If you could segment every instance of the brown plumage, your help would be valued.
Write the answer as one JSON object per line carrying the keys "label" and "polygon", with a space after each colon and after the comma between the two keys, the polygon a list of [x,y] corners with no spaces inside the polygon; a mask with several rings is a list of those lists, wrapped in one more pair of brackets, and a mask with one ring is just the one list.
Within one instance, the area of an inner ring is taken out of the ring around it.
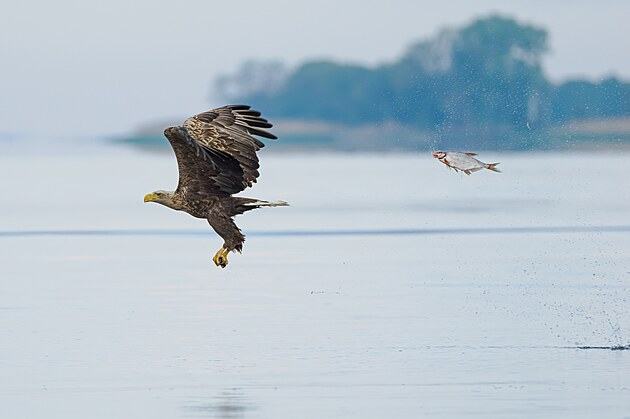
{"label": "brown plumage", "polygon": [[213,259],[217,266],[226,267],[228,253],[234,250],[241,251],[245,237],[234,222],[233,217],[255,208],[289,205],[283,201],[272,202],[231,196],[253,185],[259,176],[259,161],[256,152],[265,145],[253,136],[275,139],[278,137],[265,130],[273,126],[260,113],[245,105],[229,105],[199,114],[187,119],[182,126],[167,128],[164,132],[176,155],[179,172],[179,183],[175,192],[157,191],[145,196],[144,202],[156,202],[177,210],[184,211],[197,218],[205,218],[216,232],[224,239],[224,244],[215,255]]}

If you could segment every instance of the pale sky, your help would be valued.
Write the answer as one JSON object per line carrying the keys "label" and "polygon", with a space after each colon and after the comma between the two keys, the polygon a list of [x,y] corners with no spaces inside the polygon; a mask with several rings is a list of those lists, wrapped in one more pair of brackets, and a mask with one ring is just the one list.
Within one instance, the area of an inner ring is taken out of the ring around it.
{"label": "pale sky", "polygon": [[551,51],[544,65],[554,81],[576,76],[594,79],[613,74],[630,80],[630,2],[621,0],[511,0],[386,1],[350,0],[290,1],[286,0],[192,1],[124,0],[90,1],[86,0],[18,1],[2,0],[0,23],[0,132],[61,136],[98,136],[123,133],[147,121],[195,113],[219,103],[211,98],[211,83],[215,75],[231,71],[248,58],[275,58],[293,64],[309,58],[327,58],[372,64],[396,59],[411,42],[430,36],[446,25],[463,25],[478,16],[498,12],[545,27],[549,31]]}

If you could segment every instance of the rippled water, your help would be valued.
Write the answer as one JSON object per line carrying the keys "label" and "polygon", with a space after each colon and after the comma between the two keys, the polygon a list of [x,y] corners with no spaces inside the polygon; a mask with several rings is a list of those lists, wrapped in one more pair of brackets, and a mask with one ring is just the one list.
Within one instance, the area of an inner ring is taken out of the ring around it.
{"label": "rippled water", "polygon": [[264,154],[262,180],[247,196],[291,201],[292,207],[261,210],[237,219],[248,236],[243,255],[232,255],[227,270],[216,269],[209,259],[221,243],[203,222],[141,200],[144,193],[176,185],[175,162],[169,157],[94,146],[72,153],[14,152],[0,157],[0,395],[4,416],[32,418],[195,417],[234,418],[362,418],[438,416],[563,417],[624,417],[630,413],[630,351],[606,349],[630,344],[630,197],[627,176],[630,154],[512,154],[481,156],[502,161],[503,174],[455,175],[425,155],[395,156],[320,155],[306,156]]}

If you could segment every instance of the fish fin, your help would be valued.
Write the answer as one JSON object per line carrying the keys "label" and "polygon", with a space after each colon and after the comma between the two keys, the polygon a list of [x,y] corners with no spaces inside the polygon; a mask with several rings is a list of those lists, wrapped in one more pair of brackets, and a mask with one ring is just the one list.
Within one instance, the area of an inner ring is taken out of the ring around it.
{"label": "fish fin", "polygon": [[483,169],[480,167],[476,167],[478,168],[469,169],[469,172],[473,173],[478,171]]}
{"label": "fish fin", "polygon": [[468,155],[469,156],[477,156],[477,153],[471,152],[465,152],[464,154]]}
{"label": "fish fin", "polygon": [[501,163],[496,162],[498,163],[489,163],[485,165],[486,169],[496,172],[501,173],[501,170],[497,169],[496,166]]}
{"label": "fish fin", "polygon": [[463,171],[466,175],[470,175],[471,174],[471,170],[463,170]]}

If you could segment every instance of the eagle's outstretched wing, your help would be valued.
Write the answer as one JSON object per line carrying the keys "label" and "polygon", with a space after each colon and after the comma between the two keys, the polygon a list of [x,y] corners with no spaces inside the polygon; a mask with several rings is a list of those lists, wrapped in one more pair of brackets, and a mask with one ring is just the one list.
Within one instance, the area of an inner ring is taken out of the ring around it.
{"label": "eagle's outstretched wing", "polygon": [[259,163],[256,152],[265,145],[253,135],[273,139],[278,138],[264,129],[273,127],[268,121],[260,116],[260,112],[251,109],[245,105],[229,105],[199,114],[187,119],[182,127],[168,128],[165,134],[174,150],[177,158],[180,178],[177,191],[202,195],[230,195],[239,192],[253,184],[259,175]]}

